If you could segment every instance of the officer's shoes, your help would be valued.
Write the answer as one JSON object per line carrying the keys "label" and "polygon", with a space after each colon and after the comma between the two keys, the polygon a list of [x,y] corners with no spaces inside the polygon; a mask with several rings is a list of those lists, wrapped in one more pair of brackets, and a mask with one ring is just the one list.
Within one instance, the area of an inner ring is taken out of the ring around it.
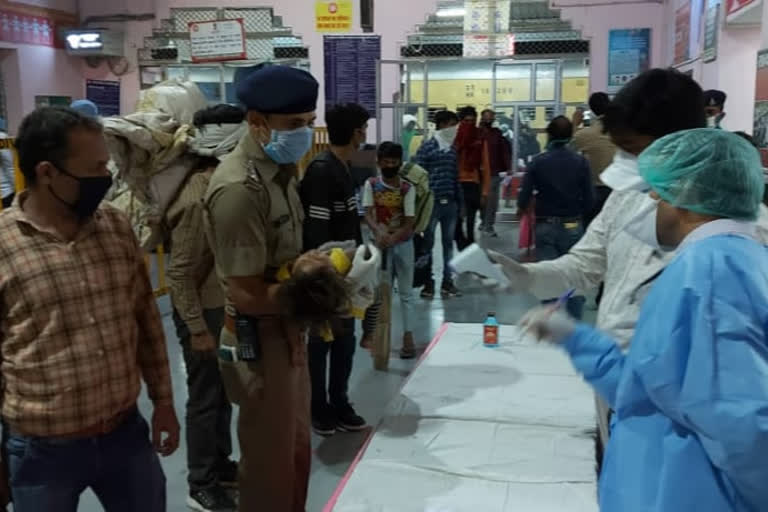
{"label": "officer's shoes", "polygon": [[337,417],[334,410],[327,406],[323,411],[312,415],[312,428],[315,434],[325,437],[333,436],[336,432],[337,428]]}
{"label": "officer's shoes", "polygon": [[191,492],[187,499],[187,504],[190,509],[200,512],[233,512],[237,510],[237,505],[233,499],[222,487],[218,486]]}
{"label": "officer's shoes", "polygon": [[345,432],[357,432],[367,429],[367,421],[357,414],[351,405],[348,404],[337,408],[336,413],[338,419],[337,426],[338,430]]}

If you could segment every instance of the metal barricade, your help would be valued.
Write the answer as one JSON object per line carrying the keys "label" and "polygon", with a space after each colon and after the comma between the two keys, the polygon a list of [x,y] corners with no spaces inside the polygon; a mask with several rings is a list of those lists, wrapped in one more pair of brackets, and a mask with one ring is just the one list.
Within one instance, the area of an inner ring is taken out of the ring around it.
{"label": "metal barricade", "polygon": [[[153,291],[156,297],[160,297],[169,293],[165,272],[165,251],[163,245],[158,245],[154,253],[155,257],[155,266],[157,270],[157,282]],[[8,149],[12,151],[14,164],[14,173],[15,189],[17,193],[25,188],[25,181],[24,176],[20,170],[18,160],[18,154],[15,147],[13,138],[7,138],[5,139],[0,139],[0,150]],[[144,255],[146,266],[151,278],[152,260],[152,254],[148,253]],[[2,205],[0,202],[0,210],[2,210]]]}

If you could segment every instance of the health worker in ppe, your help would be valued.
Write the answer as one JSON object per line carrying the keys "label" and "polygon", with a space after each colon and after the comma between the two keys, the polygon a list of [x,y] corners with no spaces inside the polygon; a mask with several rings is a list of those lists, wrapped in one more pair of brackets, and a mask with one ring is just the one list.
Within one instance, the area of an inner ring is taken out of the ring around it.
{"label": "health worker in ppe", "polygon": [[[638,171],[637,157],[657,139],[677,131],[706,127],[703,91],[693,79],[675,70],[653,69],[642,74],[619,91],[605,111],[602,121],[618,150],[613,163],[601,175],[601,180],[613,190],[600,214],[591,223],[582,239],[564,256],[555,260],[525,265],[498,254],[492,255],[502,267],[512,283],[511,292],[531,292],[540,298],[559,296],[565,289],[574,288],[583,291],[594,289],[604,280],[605,286],[597,317],[597,326],[615,337],[623,349],[628,348],[642,304],[652,284],[673,256],[629,234],[624,227],[639,213],[653,207],[651,199],[641,190],[646,186]],[[598,418],[600,437],[604,444],[609,436],[609,410],[606,404],[598,399]],[[760,240],[768,243],[768,210],[762,208],[758,225]]]}
{"label": "health worker in ppe", "polygon": [[638,512],[642,511],[751,512],[765,510],[768,503],[768,329],[768,248],[756,238],[756,223],[764,188],[760,157],[747,140],[718,129],[700,129],[677,133],[658,140],[639,157],[639,168],[656,206],[650,215],[641,215],[633,232],[661,250],[679,249],[654,284],[641,310],[630,350],[624,355],[616,339],[591,327],[578,325],[557,310],[542,308],[530,312],[521,323],[536,336],[559,344],[569,355],[575,367],[615,411],[611,438],[608,444],[598,491],[601,511]]}

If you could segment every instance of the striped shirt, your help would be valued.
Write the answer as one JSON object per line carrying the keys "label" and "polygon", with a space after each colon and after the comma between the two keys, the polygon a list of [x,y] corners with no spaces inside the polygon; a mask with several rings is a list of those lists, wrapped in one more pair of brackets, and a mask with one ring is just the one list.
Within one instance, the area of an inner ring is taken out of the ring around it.
{"label": "striped shirt", "polygon": [[437,200],[443,199],[454,200],[460,203],[464,200],[459,184],[457,152],[452,148],[445,151],[440,150],[438,141],[433,137],[422,144],[413,160],[428,172],[430,187]]}
{"label": "striped shirt", "polygon": [[2,417],[10,426],[27,435],[45,437],[72,434],[109,419],[135,405],[141,386],[141,376],[146,382],[150,398],[157,404],[172,404],[170,372],[162,324],[141,249],[127,219],[111,206],[103,205],[70,242],[36,224],[21,209],[27,195],[23,191],[12,207],[0,213],[0,295],[4,309],[0,324],[2,336]]}
{"label": "striped shirt", "polygon": [[201,334],[208,331],[203,318],[203,310],[224,307],[225,299],[223,289],[216,275],[213,254],[204,231],[204,207],[203,198],[207,190],[212,172],[197,172],[190,177],[166,213],[166,220],[171,238],[171,259],[166,273],[173,305],[180,317],[186,324],[191,334]]}
{"label": "striped shirt", "polygon": [[358,203],[354,181],[347,166],[329,150],[318,155],[310,164],[300,185],[300,195],[305,212],[303,244],[305,251],[314,249],[329,241],[339,241],[354,240],[359,244],[363,242],[358,211]]}

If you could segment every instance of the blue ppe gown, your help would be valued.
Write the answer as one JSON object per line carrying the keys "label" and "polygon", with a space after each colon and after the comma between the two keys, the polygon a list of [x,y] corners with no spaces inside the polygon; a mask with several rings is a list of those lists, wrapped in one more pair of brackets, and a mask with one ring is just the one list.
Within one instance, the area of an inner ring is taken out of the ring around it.
{"label": "blue ppe gown", "polygon": [[768,511],[768,250],[753,239],[723,233],[686,245],[660,276],[643,305],[629,352],[625,356],[610,337],[584,325],[563,343],[575,366],[615,412],[599,486],[600,509],[604,512],[753,512]]}

